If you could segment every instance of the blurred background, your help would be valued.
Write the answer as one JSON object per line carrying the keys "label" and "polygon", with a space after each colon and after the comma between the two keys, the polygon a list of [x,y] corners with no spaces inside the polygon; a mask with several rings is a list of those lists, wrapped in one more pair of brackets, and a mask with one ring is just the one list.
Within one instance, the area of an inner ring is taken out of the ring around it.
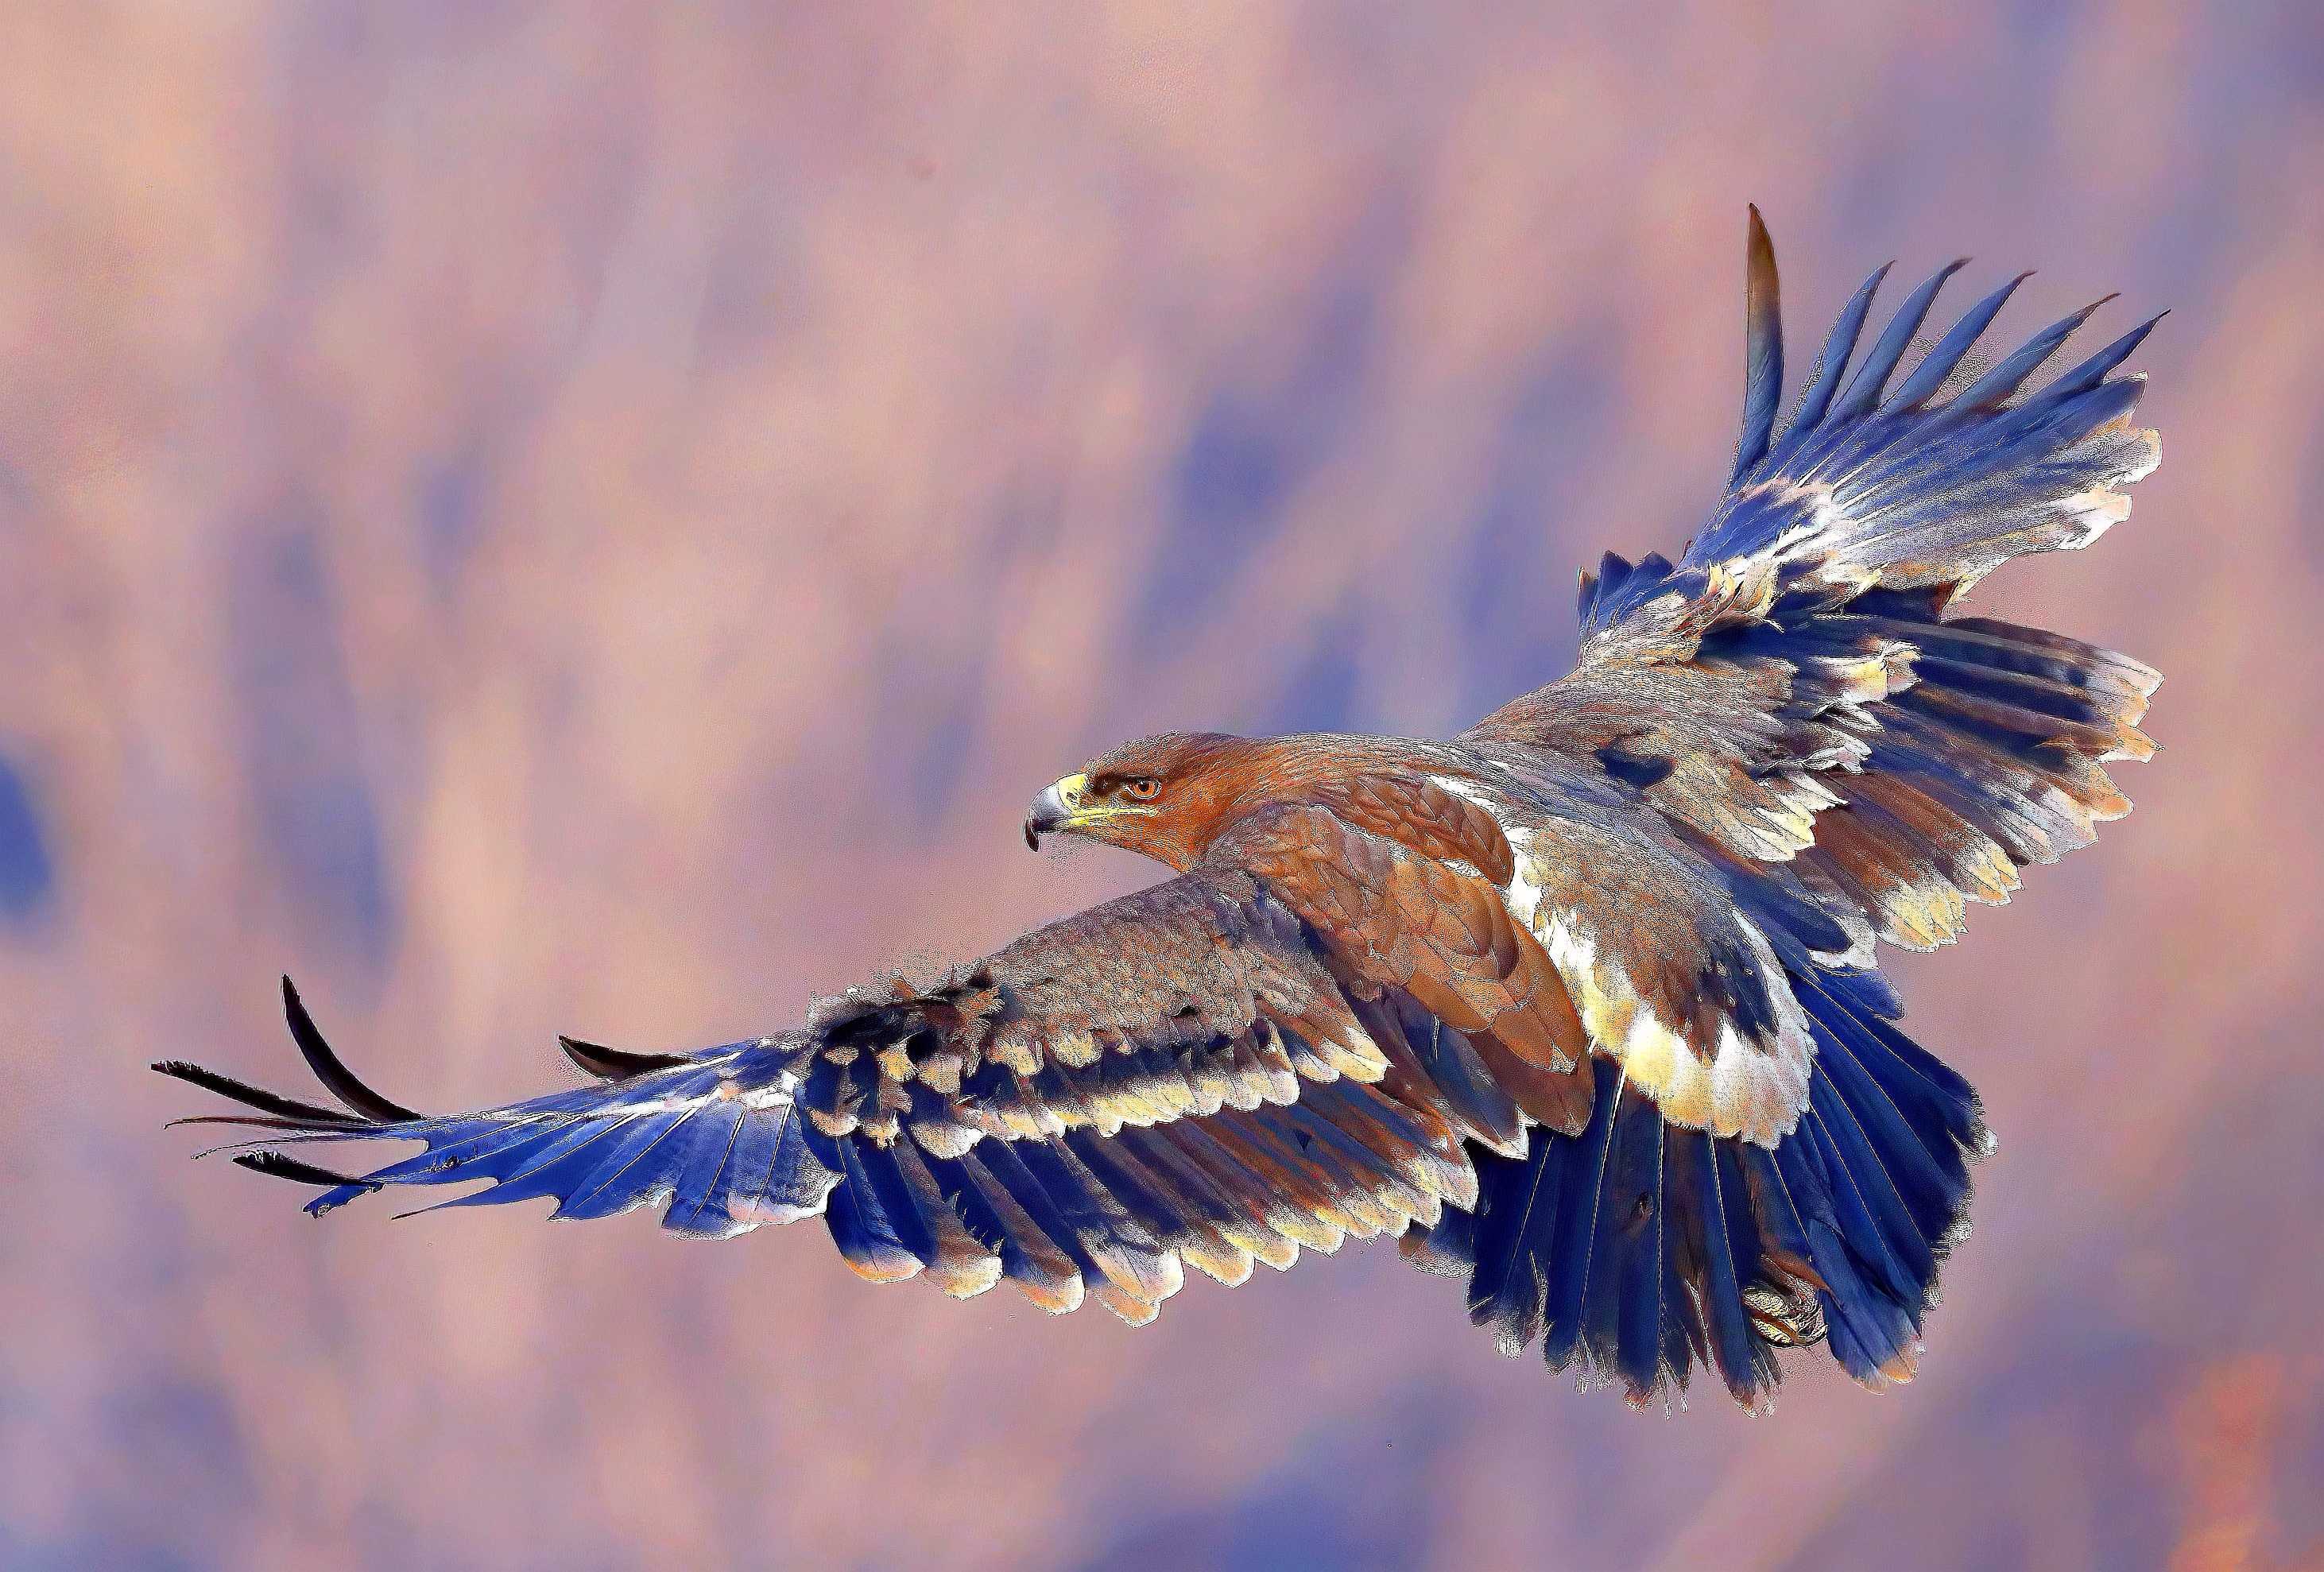
{"label": "blurred background", "polygon": [[[2324,11],[2297,0],[1890,5],[1701,4],[1612,20],[1591,6],[959,6],[89,5],[74,0],[0,15],[0,1502],[8,1567],[1997,1567],[2324,1566],[2324,1065],[2319,1062],[2318,606],[2324,603]],[[2141,810],[1941,955],[1899,962],[1915,1032],[1978,1081],[2000,1139],[1915,1385],[1874,1397],[1806,1357],[1766,1420],[1702,1390],[1670,1419],[1500,1357],[1446,1283],[1364,1245],[1229,1292],[1196,1278],[1152,1328],[856,1282],[813,1226],[713,1246],[666,1238],[643,1215],[573,1229],[488,1210],[397,1224],[379,1204],[310,1223],[298,1190],[188,1159],[205,1099],[143,1071],[165,1053],[295,1087],[274,979],[287,969],[346,1053],[392,1097],[450,1109],[564,1084],[554,1031],[642,1048],[698,1046],[790,1024],[809,999],[913,957],[964,957],[1151,874],[1119,853],[1028,857],[1017,827],[1031,791],[1120,738],[1176,726],[1449,732],[1570,661],[1573,570],[1605,548],[1672,550],[1707,513],[1732,452],[1746,199],[1775,229],[1798,366],[1869,267],[1977,256],[1955,304],[2033,265],[2004,334],[2119,289],[2097,333],[2175,307],[2142,355],[2166,461],[2096,550],[2006,570],[1976,603],[2137,653],[2170,674],[2149,723],[2167,751],[2120,774]]]}

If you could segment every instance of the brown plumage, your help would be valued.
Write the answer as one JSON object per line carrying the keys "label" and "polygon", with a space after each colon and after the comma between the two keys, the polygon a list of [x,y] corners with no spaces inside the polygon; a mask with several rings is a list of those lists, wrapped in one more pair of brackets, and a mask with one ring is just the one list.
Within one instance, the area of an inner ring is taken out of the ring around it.
{"label": "brown plumage", "polygon": [[2144,327],[2030,393],[2024,384],[2088,312],[2062,321],[1947,399],[1953,372],[2015,284],[1987,296],[1890,390],[1946,270],[1920,289],[1853,366],[1877,273],[1836,326],[1786,427],[1775,253],[1755,209],[1747,250],[1746,405],[1730,489],[1680,564],[1611,557],[1583,581],[1581,664],[1447,742],[1333,735],[1155,737],[1119,748],[1039,795],[1025,835],[1075,834],[1153,857],[1173,878],[1043,928],[940,979],[891,979],[820,1004],[796,1031],[683,1056],[568,1046],[601,1084],[466,1117],[422,1117],[368,1089],[338,1062],[285,985],[295,1036],[344,1114],[177,1063],[156,1067],[243,1102],[278,1141],[416,1138],[420,1155],[357,1176],[264,1153],[251,1166],[325,1189],[318,1211],[391,1183],[490,1182],[447,1205],[551,1196],[565,1217],[660,1202],[668,1227],[711,1236],[820,1214],[849,1264],[876,1281],[923,1274],[964,1297],[1005,1278],[1055,1311],[1093,1296],[1132,1322],[1151,1319],[1191,1265],[1227,1283],[1352,1236],[1395,1234],[1419,1264],[1466,1276],[1472,1319],[1647,1400],[1706,1365],[1752,1406],[1777,1380],[1773,1349],[1821,1339],[1870,1385],[1910,1376],[1940,1264],[1965,1228],[1968,1158],[1987,1144],[1974,1092],[1892,1025],[1901,1007],[1874,966],[1876,941],[1928,949],[2128,806],[2101,766],[2152,751],[2138,725],[2158,677],[2137,662],[2047,632],[1950,613],[1957,596],[2008,556],[2085,544],[2127,510],[2119,487],[2153,467],[2156,439],[2129,423],[2140,379],[2112,376]]}

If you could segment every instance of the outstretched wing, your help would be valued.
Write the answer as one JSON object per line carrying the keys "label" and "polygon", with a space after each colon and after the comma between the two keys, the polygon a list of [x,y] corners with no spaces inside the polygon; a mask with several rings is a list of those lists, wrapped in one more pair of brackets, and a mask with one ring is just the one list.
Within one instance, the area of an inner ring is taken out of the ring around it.
{"label": "outstretched wing", "polygon": [[1773,249],[1754,208],[1748,252],[1747,386],[1742,430],[1729,492],[1679,563],[1609,557],[1582,585],[1582,653],[1575,672],[1487,716],[1464,740],[1549,748],[1596,765],[1720,858],[1786,867],[1761,871],[1903,946],[1926,950],[1960,934],[1968,901],[2003,902],[2026,863],[2052,861],[2129,808],[2101,765],[2153,751],[2137,726],[2160,675],[2137,661],[2047,631],[1949,613],[1957,596],[2008,557],[2084,546],[2128,513],[2123,487],[2149,473],[2159,459],[2158,435],[2131,423],[2144,378],[2113,374],[2160,318],[2151,318],[2037,390],[2027,385],[2096,306],[2055,323],[1953,392],[1960,369],[2023,274],[1974,305],[1891,389],[1952,262],[1911,294],[1849,376],[1884,267],[1862,286],[1836,323],[1787,426],[1777,433],[1784,354]]}
{"label": "outstretched wing", "polygon": [[[1007,1276],[1048,1310],[1072,1310],[1088,1292],[1133,1323],[1148,1319],[1180,1283],[1182,1261],[1235,1283],[1259,1261],[1286,1267],[1302,1244],[1331,1251],[1346,1236],[1397,1232],[1477,1198],[1468,1142],[1522,1154],[1522,1115],[1469,1042],[1401,992],[1343,980],[1311,928],[1247,873],[1215,868],[1171,880],[1029,933],[984,961],[927,987],[903,983],[828,1001],[800,1031],[683,1055],[636,1055],[567,1042],[567,1053],[601,1081],[476,1114],[427,1117],[374,1093],[337,1061],[285,981],[291,1029],[312,1069],[346,1109],[281,1097],[183,1062],[154,1068],[236,1099],[253,1111],[225,1119],[272,1132],[243,1164],[326,1188],[309,1209],[318,1213],[384,1186],[484,1182],[446,1206],[553,1198],[558,1218],[592,1218],[659,1203],[668,1228],[715,1237],[819,1213],[851,1266],[878,1281],[923,1273],[963,1297]],[[310,1142],[417,1139],[420,1154],[362,1173],[337,1173],[286,1149]]]}

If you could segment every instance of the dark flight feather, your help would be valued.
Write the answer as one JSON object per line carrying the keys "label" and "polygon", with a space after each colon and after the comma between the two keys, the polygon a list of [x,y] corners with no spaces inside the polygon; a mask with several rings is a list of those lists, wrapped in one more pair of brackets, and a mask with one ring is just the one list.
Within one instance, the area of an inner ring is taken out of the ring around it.
{"label": "dark flight feather", "polygon": [[422,1116],[372,1090],[337,1059],[308,1013],[290,979],[286,974],[281,980],[287,1021],[295,1043],[318,1080],[353,1111],[369,1119],[383,1122],[408,1121]]}
{"label": "dark flight feather", "polygon": [[1819,356],[1817,366],[1794,415],[1786,441],[1820,427],[1846,374],[1875,295],[1893,264],[1885,263],[1864,281],[1836,321]]}
{"label": "dark flight feather", "polygon": [[602,1079],[617,1080],[684,1063],[684,1055],[638,1053],[614,1049],[559,1034],[558,1044],[571,1061],[584,1071]]}
{"label": "dark flight feather", "polygon": [[1746,320],[1747,324],[1746,391],[1740,436],[1729,482],[1741,477],[1766,456],[1781,402],[1784,379],[1784,350],[1777,274],[1772,244],[1756,205],[1749,208],[1747,261]]}
{"label": "dark flight feather", "polygon": [[1946,264],[1906,298],[1832,411],[1835,418],[1843,421],[1869,414],[1881,401],[1886,382],[1914,339],[1943,284],[1968,262],[1965,257]]}

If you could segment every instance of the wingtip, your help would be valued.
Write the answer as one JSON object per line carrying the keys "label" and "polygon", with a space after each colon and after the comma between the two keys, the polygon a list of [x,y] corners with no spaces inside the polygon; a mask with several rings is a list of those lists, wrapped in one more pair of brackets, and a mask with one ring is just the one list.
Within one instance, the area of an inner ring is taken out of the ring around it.
{"label": "wingtip", "polygon": [[[286,1119],[308,1126],[340,1126],[352,1122],[355,1117],[342,1110],[278,1094],[184,1060],[166,1059],[150,1062],[151,1071],[243,1104],[270,1119]],[[253,1116],[238,1114],[208,1117],[195,1122],[249,1123]]]}
{"label": "wingtip", "polygon": [[649,1053],[616,1049],[559,1034],[558,1043],[569,1060],[584,1072],[603,1080],[618,1080],[690,1062],[686,1055]]}
{"label": "wingtip", "polygon": [[1764,280],[1772,281],[1775,265],[1771,235],[1756,205],[1749,205],[1747,232],[1747,262],[1750,279],[1755,284]]}
{"label": "wingtip", "polygon": [[314,1074],[328,1091],[358,1115],[374,1122],[390,1123],[415,1121],[426,1117],[374,1091],[352,1072],[331,1048],[309,1013],[287,973],[282,979],[286,1021],[295,1043]]}
{"label": "wingtip", "polygon": [[2147,338],[2165,317],[2170,316],[2172,308],[2165,308],[2136,325],[2126,337],[2126,342],[2122,342],[2120,354],[2114,363],[2117,365],[2142,346]]}
{"label": "wingtip", "polygon": [[279,1151],[265,1149],[236,1154],[230,1160],[236,1165],[261,1173],[320,1188],[353,1187],[374,1191],[383,1187],[377,1182],[294,1159]]}
{"label": "wingtip", "polygon": [[1746,472],[1766,455],[1780,406],[1784,367],[1778,270],[1770,236],[1755,204],[1751,204],[1748,228],[1745,301],[1745,382],[1743,412],[1732,478]]}

